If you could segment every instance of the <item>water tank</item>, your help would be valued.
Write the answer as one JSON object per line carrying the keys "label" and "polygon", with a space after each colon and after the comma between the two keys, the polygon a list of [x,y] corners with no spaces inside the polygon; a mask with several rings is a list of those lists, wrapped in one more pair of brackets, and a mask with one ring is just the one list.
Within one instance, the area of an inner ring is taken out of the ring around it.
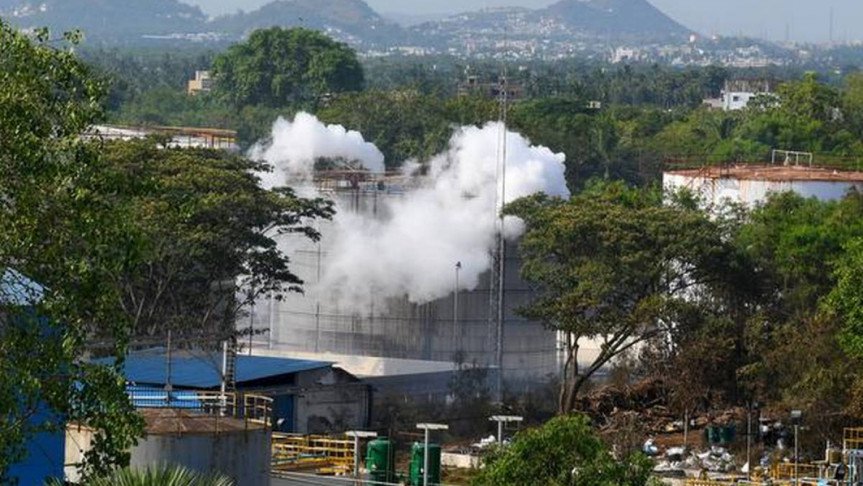
{"label": "water tank", "polygon": [[[424,486],[424,468],[425,456],[424,458],[425,447],[423,443],[416,442],[412,445],[411,452],[411,457],[409,469],[409,478],[411,486]],[[430,443],[428,447],[428,485],[438,485],[441,481],[441,445]]]}
{"label": "water tank", "polygon": [[271,465],[271,434],[269,428],[262,424],[246,420],[177,409],[148,409],[140,411],[147,423],[146,437],[131,449],[130,467],[144,467],[161,464],[179,465],[204,473],[220,473],[231,478],[239,485],[268,485]]}
{"label": "water tank", "polygon": [[386,437],[383,437],[370,441],[367,446],[366,463],[366,468],[369,472],[370,480],[377,482],[392,482],[394,479],[394,466],[395,444]]}

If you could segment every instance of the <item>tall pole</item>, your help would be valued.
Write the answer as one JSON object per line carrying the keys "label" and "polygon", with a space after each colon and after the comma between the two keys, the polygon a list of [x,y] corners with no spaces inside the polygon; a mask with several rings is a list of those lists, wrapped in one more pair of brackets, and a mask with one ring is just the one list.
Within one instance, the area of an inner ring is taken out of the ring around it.
{"label": "tall pole", "polygon": [[166,382],[165,386],[166,396],[168,404],[170,404],[172,400],[172,386],[171,382],[172,378],[172,354],[171,331],[169,328],[167,335],[166,367]]}
{"label": "tall pole", "polygon": [[795,424],[794,427],[794,448],[795,450],[794,455],[795,459],[794,470],[794,483],[795,485],[799,484],[799,468],[798,470],[799,462],[798,433],[799,425]]}
{"label": "tall pole", "polygon": [[752,463],[751,462],[751,434],[752,434],[751,417],[752,405],[750,401],[747,411],[747,442],[746,447],[747,469],[747,480],[751,480]]}
{"label": "tall pole", "polygon": [[453,330],[452,334],[453,344],[453,349],[456,348],[458,341],[457,333],[458,329],[459,291],[459,273],[462,267],[460,260],[455,266],[455,285],[454,292],[453,315]]}
{"label": "tall pole", "polygon": [[506,189],[507,139],[508,84],[506,60],[504,58],[502,90],[501,117],[502,125],[502,135],[500,181],[499,239],[499,270],[497,322],[496,345],[496,363],[497,367],[496,386],[496,398],[499,403],[503,401],[503,348],[505,281],[505,265],[506,255],[504,219],[503,209],[506,203]]}
{"label": "tall pole", "polygon": [[429,435],[429,430],[427,427],[424,431],[424,449],[423,480],[423,486],[428,486],[428,457]]}
{"label": "tall pole", "polygon": [[225,415],[226,395],[227,367],[228,351],[228,344],[227,340],[223,342],[222,364],[221,375],[220,394],[220,398],[221,414]]}

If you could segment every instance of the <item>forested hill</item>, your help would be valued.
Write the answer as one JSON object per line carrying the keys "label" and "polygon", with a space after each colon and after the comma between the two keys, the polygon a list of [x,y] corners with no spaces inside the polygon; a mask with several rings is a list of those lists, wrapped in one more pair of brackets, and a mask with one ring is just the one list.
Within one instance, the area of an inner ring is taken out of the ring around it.
{"label": "forested hill", "polygon": [[210,28],[219,32],[241,35],[255,29],[276,26],[300,26],[324,31],[335,37],[355,45],[390,45],[404,40],[405,34],[401,27],[383,17],[361,0],[276,0],[252,12],[235,14],[221,17],[213,21]]}
{"label": "forested hill", "polygon": [[161,36],[182,33],[199,33],[207,20],[206,15],[197,7],[190,6],[177,0],[154,0],[138,1],[116,0],[0,0],[0,18],[22,28],[48,27],[56,33],[77,29],[81,29],[87,37],[97,41],[105,41],[122,44],[133,43],[145,36]]}
{"label": "forested hill", "polygon": [[690,30],[669,17],[645,0],[561,0],[547,8],[536,11],[536,18],[549,22],[557,19],[571,28],[607,37],[626,36],[638,36],[652,38],[680,37],[689,34]]}
{"label": "forested hill", "polygon": [[127,45],[170,39],[175,41],[209,43],[238,41],[254,29],[276,26],[287,27],[300,26],[320,30],[361,50],[377,49],[398,46],[417,46],[434,49],[444,49],[472,42],[494,44],[498,37],[508,34],[514,39],[523,38],[539,42],[550,39],[555,41],[598,40],[644,41],[682,39],[689,31],[643,0],[563,0],[543,9],[496,9],[462,14],[437,22],[431,22],[412,27],[409,32],[378,14],[363,0],[275,0],[254,11],[209,18],[199,9],[176,0],[151,0],[136,2],[124,0],[0,0],[0,17],[19,27],[29,28],[46,26],[57,32],[80,28],[92,42]]}

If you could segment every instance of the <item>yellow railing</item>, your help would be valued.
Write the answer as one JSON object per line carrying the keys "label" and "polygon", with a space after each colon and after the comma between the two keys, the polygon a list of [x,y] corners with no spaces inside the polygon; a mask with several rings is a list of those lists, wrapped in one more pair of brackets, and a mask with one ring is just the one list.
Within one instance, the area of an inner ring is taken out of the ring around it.
{"label": "yellow railing", "polygon": [[778,463],[771,468],[771,478],[775,480],[788,480],[798,478],[819,478],[819,470],[818,466],[810,464],[779,463]]}
{"label": "yellow railing", "polygon": [[863,449],[863,428],[859,427],[854,428],[845,428],[843,436],[843,449],[846,450]]}
{"label": "yellow railing", "polygon": [[272,422],[272,398],[260,395],[213,391],[181,390],[166,391],[157,389],[140,389],[129,390],[129,396],[135,407],[144,409],[151,408],[175,408],[199,413],[205,417],[230,417],[261,425],[265,427],[270,427]]}
{"label": "yellow railing", "polygon": [[272,440],[272,471],[277,472],[303,471],[317,474],[336,475],[350,474],[353,470],[354,464],[354,443],[352,439],[340,437],[308,436],[292,434],[274,433]]}

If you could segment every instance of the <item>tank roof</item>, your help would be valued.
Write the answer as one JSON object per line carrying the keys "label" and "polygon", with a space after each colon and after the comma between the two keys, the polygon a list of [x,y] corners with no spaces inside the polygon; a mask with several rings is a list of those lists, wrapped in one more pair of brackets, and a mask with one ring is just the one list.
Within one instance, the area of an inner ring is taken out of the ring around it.
{"label": "tank roof", "polygon": [[839,182],[863,182],[863,171],[853,171],[832,169],[820,167],[769,165],[748,165],[712,166],[690,169],[667,170],[663,173],[695,178],[722,179],[761,180],[774,181],[816,181]]}
{"label": "tank roof", "polygon": [[138,413],[144,418],[146,425],[146,433],[153,435],[176,434],[206,434],[244,431],[250,429],[264,428],[265,424],[250,420],[246,421],[231,417],[214,414],[207,414],[186,410],[171,408],[153,408],[149,409],[139,409]]}

